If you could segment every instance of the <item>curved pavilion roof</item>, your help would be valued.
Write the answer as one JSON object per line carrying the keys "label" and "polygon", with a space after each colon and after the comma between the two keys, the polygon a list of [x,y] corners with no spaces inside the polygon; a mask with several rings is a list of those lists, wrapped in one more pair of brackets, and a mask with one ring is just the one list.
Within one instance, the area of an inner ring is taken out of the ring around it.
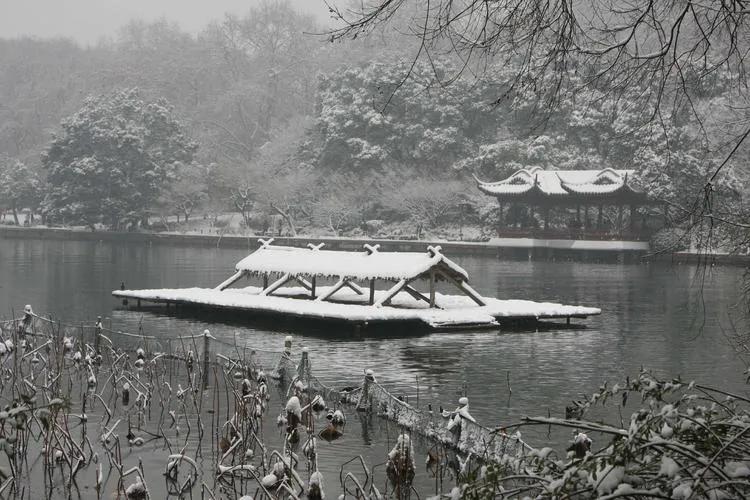
{"label": "curved pavilion roof", "polygon": [[601,170],[545,170],[540,167],[531,167],[516,171],[506,179],[495,182],[484,182],[475,177],[479,189],[488,195],[495,196],[498,200],[537,203],[549,202],[554,203],[584,203],[588,201],[625,203],[645,201],[645,193],[635,189],[628,183],[628,176],[632,177],[634,170],[617,170],[609,168]]}

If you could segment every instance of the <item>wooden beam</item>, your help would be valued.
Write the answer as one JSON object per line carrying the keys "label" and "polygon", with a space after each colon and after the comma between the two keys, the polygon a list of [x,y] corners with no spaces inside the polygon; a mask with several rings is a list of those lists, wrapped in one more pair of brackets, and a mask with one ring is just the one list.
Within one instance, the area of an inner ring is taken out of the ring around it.
{"label": "wooden beam", "polygon": [[375,292],[375,279],[370,279],[369,287],[370,291],[369,298],[369,304],[372,305],[374,304]]}
{"label": "wooden beam", "polygon": [[310,288],[311,294],[311,298],[314,300],[316,297],[316,276],[312,276],[311,281],[311,290]]}
{"label": "wooden beam", "polygon": [[268,287],[268,273],[264,273],[263,276],[263,289],[269,288]]}
{"label": "wooden beam", "polygon": [[216,285],[215,290],[221,291],[227,288],[233,284],[241,278],[245,273],[244,269],[240,271],[238,271],[233,275],[217,286]]}
{"label": "wooden beam", "polygon": [[389,302],[395,295],[401,291],[404,286],[408,283],[406,279],[401,279],[392,287],[387,291],[385,295],[374,304],[375,307],[381,307]]}
{"label": "wooden beam", "polygon": [[407,284],[404,288],[404,290],[417,300],[420,300],[430,304],[430,307],[436,307],[442,309],[440,306],[438,306],[433,303],[431,305],[431,300],[425,295],[420,292],[413,287]]}
{"label": "wooden beam", "polygon": [[309,282],[302,277],[300,276],[293,276],[292,279],[299,283],[302,287],[309,291],[313,292],[313,286],[311,282]]}
{"label": "wooden beam", "polygon": [[324,301],[330,298],[334,294],[346,285],[347,279],[342,277],[335,285],[324,294],[316,298],[315,301],[320,302]]}
{"label": "wooden beam", "polygon": [[363,295],[364,293],[363,289],[357,285],[357,284],[347,280],[344,286],[348,287],[349,288],[354,291],[357,295]]}
{"label": "wooden beam", "polygon": [[485,306],[486,304],[483,297],[479,294],[463,280],[459,281],[453,277],[439,269],[435,270],[448,281],[455,285],[458,288],[465,294],[471,298],[474,302],[480,306]]}
{"label": "wooden beam", "polygon": [[289,273],[285,274],[279,279],[263,290],[259,295],[263,296],[267,296],[269,295],[288,282],[292,278]]}
{"label": "wooden beam", "polygon": [[429,303],[430,307],[435,307],[436,286],[435,271],[431,268],[429,276]]}

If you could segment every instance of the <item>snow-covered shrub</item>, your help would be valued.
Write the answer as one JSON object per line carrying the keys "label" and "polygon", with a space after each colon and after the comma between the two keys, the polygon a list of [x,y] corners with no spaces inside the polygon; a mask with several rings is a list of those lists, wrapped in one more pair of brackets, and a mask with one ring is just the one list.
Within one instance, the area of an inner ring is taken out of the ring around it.
{"label": "snow-covered shrub", "polygon": [[522,458],[510,457],[485,467],[482,474],[471,475],[461,498],[476,499],[516,497],[545,498],[586,498],[608,496],[624,498],[750,498],[750,398],[679,379],[662,380],[647,371],[641,371],[637,377],[611,387],[606,384],[579,403],[582,419],[590,408],[614,400],[624,407],[640,394],[640,404],[624,422],[613,425],[582,420],[569,420],[549,417],[525,419],[524,425],[532,424],[563,428],[574,428],[596,434],[598,443],[580,458],[571,452],[564,458],[546,449],[529,451]]}

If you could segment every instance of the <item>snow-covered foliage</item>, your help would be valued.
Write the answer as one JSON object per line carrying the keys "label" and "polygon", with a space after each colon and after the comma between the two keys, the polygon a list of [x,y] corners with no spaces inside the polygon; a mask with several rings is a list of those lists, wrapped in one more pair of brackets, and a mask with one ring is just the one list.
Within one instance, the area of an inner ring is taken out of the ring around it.
{"label": "snow-covered foliage", "polygon": [[7,209],[11,211],[15,224],[19,225],[18,211],[23,208],[30,207],[35,210],[43,197],[42,183],[38,175],[23,163],[17,160],[13,160],[5,155],[0,153],[0,210]]}
{"label": "snow-covered foliage", "polygon": [[93,227],[95,223],[104,223],[116,229],[122,223],[135,223],[144,217],[170,182],[175,180],[181,167],[192,162],[198,146],[186,134],[185,126],[174,115],[171,105],[164,99],[146,102],[136,88],[87,99],[79,111],[63,121],[61,134],[56,136],[42,157],[43,166],[47,169],[50,187],[45,204],[49,215],[62,221],[82,223]]}
{"label": "snow-covered foliage", "polygon": [[[504,457],[500,463],[488,465],[484,474],[472,475],[461,498],[503,498],[520,494],[541,498],[612,496],[617,497],[692,498],[747,498],[750,492],[750,399],[721,390],[678,379],[662,380],[647,371],[641,371],[637,377],[611,387],[606,384],[579,404],[583,417],[593,406],[615,401],[624,409],[629,399],[636,406],[625,426],[548,417],[526,419],[527,423],[542,424],[557,428],[575,428],[585,430],[589,435],[578,433],[566,458],[547,449],[533,450],[522,457]],[[597,445],[582,455],[573,452],[579,442],[584,442],[593,434]],[[634,396],[640,396],[639,404],[633,402]]]}

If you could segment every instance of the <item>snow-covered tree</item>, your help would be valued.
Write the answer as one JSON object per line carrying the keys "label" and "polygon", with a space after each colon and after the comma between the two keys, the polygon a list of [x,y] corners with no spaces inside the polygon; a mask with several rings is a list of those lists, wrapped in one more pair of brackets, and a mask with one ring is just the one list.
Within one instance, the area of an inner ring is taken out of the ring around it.
{"label": "snow-covered tree", "polygon": [[3,156],[0,160],[0,207],[10,210],[13,216],[15,224],[19,226],[18,210],[24,208],[30,208],[33,212],[43,196],[42,185],[38,175],[21,162]]}
{"label": "snow-covered tree", "polygon": [[49,215],[69,222],[80,223],[93,227],[98,223],[104,223],[113,228],[119,228],[123,224],[134,224],[143,219],[159,198],[177,178],[178,168],[192,162],[198,146],[187,136],[183,125],[165,100],[145,101],[137,89],[128,89],[101,96],[88,98],[79,111],[63,121],[61,133],[55,137],[41,159],[47,171],[50,187],[45,202]]}
{"label": "snow-covered tree", "polygon": [[[316,125],[320,146],[317,162],[323,168],[330,171],[354,169],[361,172],[383,172],[390,166],[424,172],[449,169],[452,163],[465,156],[478,138],[489,137],[495,132],[497,116],[483,96],[484,87],[472,85],[467,82],[456,82],[456,86],[448,90],[441,88],[432,73],[433,68],[426,64],[418,64],[412,71],[412,79],[403,80],[411,66],[407,60],[395,62],[378,62],[341,68],[322,77],[318,89],[319,112]],[[435,66],[440,68],[450,66],[445,60],[435,60]]]}

